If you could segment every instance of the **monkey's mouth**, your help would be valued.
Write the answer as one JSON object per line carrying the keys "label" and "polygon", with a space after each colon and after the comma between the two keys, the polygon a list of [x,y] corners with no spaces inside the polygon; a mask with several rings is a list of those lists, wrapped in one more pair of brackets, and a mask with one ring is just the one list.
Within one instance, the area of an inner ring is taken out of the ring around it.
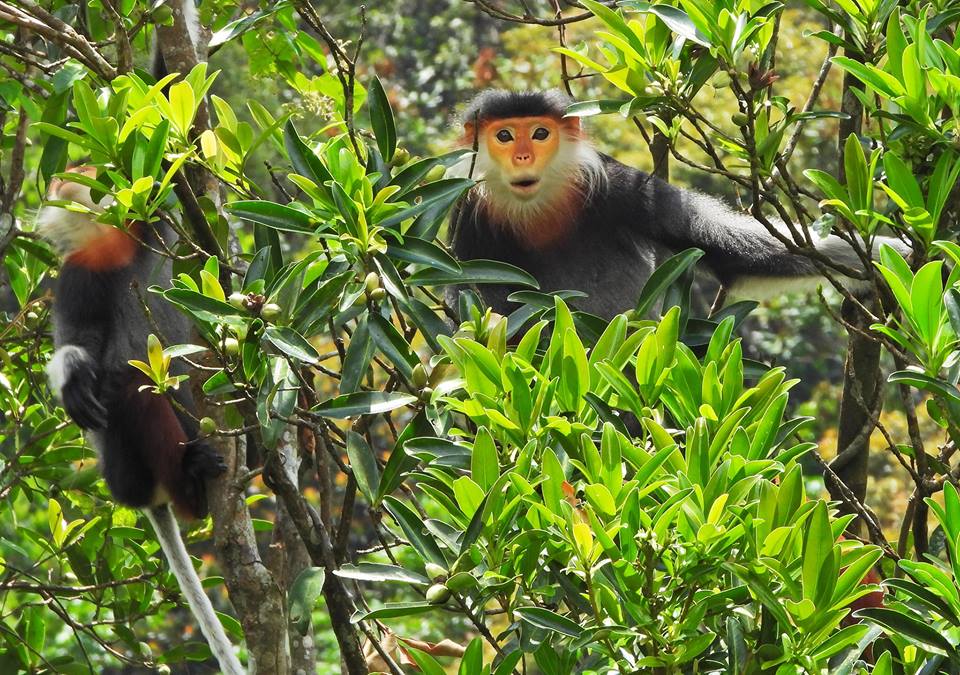
{"label": "monkey's mouth", "polygon": [[526,179],[515,180],[510,182],[511,189],[520,194],[531,194],[537,191],[540,181],[538,178],[524,178]]}

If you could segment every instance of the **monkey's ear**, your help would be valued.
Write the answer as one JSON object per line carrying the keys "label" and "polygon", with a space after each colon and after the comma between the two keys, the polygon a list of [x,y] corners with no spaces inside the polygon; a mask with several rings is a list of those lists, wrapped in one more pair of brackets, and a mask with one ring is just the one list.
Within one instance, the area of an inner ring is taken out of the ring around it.
{"label": "monkey's ear", "polygon": [[582,129],[580,117],[562,117],[559,121],[562,127],[569,133],[576,136],[580,136]]}
{"label": "monkey's ear", "polygon": [[475,135],[476,131],[476,127],[473,121],[466,121],[463,125],[463,135],[461,140],[463,144],[472,147],[476,139]]}

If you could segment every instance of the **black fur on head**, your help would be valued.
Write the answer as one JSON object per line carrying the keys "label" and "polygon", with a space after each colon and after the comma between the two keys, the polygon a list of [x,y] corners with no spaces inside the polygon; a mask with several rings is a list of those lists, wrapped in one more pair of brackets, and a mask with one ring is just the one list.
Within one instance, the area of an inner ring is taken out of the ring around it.
{"label": "black fur on head", "polygon": [[573,101],[559,90],[537,91],[514,91],[499,89],[488,89],[476,95],[466,107],[461,118],[463,124],[476,122],[480,125],[489,120],[516,117],[550,116],[559,118],[563,116],[567,108]]}

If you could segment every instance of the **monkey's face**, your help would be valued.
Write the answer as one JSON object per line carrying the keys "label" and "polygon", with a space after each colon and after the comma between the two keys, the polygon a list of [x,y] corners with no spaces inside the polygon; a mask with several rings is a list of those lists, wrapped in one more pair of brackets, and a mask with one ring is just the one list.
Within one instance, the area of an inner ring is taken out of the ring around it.
{"label": "monkey's face", "polygon": [[553,161],[563,140],[564,123],[552,117],[515,117],[490,121],[482,127],[482,140],[491,159],[498,167],[502,180],[513,194],[522,199],[534,199],[541,189],[543,176]]}
{"label": "monkey's face", "polygon": [[[57,200],[74,201],[90,208],[96,208],[91,197],[90,189],[86,186],[65,178],[53,178],[50,182],[47,195],[47,200]],[[74,173],[96,179],[96,167],[81,166],[67,170],[70,173]]]}

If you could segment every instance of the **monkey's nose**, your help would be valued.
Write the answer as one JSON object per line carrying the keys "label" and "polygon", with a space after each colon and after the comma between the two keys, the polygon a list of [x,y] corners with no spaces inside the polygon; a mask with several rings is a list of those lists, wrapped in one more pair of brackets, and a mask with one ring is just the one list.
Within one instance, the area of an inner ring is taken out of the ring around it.
{"label": "monkey's nose", "polygon": [[524,163],[528,162],[532,160],[532,156],[529,154],[516,154],[514,160],[519,163]]}

